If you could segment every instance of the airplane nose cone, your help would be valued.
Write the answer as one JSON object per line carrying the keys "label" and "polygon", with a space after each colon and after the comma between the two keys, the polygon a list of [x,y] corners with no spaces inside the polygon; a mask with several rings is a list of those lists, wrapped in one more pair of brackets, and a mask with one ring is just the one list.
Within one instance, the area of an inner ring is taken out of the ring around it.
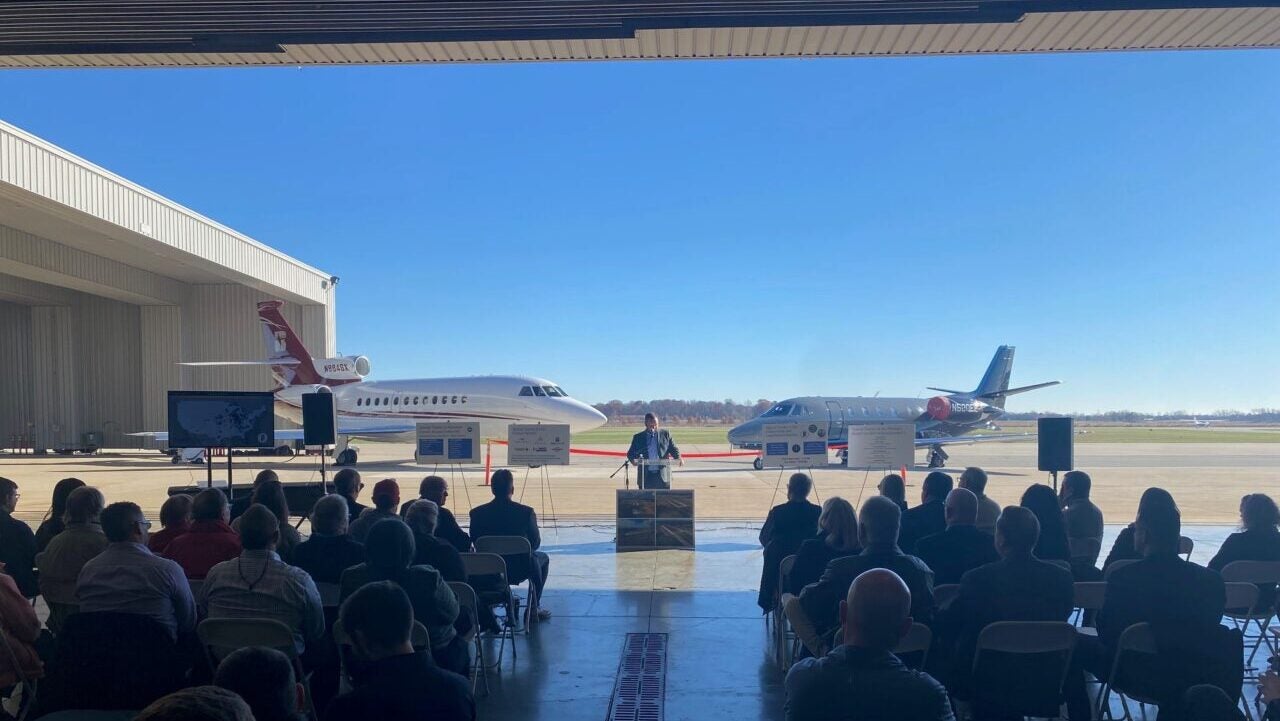
{"label": "airplane nose cone", "polygon": [[756,441],[757,428],[754,423],[749,422],[737,426],[733,428],[728,432],[727,437],[730,444],[739,445]]}
{"label": "airplane nose cone", "polygon": [[592,430],[605,424],[607,420],[605,415],[591,406],[573,399],[573,412],[570,422],[571,432],[576,433]]}

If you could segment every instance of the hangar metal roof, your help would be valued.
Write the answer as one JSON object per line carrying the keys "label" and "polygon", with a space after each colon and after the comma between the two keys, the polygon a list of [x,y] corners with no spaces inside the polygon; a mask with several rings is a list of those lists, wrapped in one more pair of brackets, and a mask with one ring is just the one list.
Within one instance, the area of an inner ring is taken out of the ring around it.
{"label": "hangar metal roof", "polygon": [[0,120],[0,272],[141,304],[175,304],[185,295],[188,284],[242,284],[301,303],[326,304],[332,299],[330,275],[235,231],[22,130]]}
{"label": "hangar metal roof", "polygon": [[247,0],[11,0],[0,5],[0,67],[201,66],[482,62],[639,59],[863,56],[1280,47],[1280,0],[884,0],[280,0],[251,2]]}

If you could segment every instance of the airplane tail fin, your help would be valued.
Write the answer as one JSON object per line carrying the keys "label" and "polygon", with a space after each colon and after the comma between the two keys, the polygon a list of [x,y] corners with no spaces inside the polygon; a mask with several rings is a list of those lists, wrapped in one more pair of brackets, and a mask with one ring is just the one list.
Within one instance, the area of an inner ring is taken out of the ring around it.
{"label": "airplane tail fin", "polygon": [[311,355],[281,313],[282,300],[270,300],[257,303],[258,315],[262,328],[268,363],[277,384],[282,387],[323,383],[324,379],[315,367]]}
{"label": "airplane tail fin", "polygon": [[973,393],[973,397],[988,399],[992,405],[1003,408],[1009,386],[1015,350],[1014,346],[999,346],[984,375]]}

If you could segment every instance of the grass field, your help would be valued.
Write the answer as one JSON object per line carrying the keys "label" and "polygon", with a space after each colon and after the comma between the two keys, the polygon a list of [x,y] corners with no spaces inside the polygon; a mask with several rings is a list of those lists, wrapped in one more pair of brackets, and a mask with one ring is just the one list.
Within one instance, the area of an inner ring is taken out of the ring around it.
{"label": "grass field", "polygon": [[[1234,427],[1185,428],[1087,425],[1078,429],[1076,442],[1081,443],[1280,443],[1280,428],[1261,428],[1257,429]],[[726,434],[731,426],[717,425],[713,426],[668,426],[677,443],[705,445],[727,444]],[[640,426],[617,426],[607,425],[598,429],[573,435],[574,444],[596,444],[607,445],[628,444],[635,433],[644,429]],[[1006,424],[999,433],[1034,432],[1034,424]]]}

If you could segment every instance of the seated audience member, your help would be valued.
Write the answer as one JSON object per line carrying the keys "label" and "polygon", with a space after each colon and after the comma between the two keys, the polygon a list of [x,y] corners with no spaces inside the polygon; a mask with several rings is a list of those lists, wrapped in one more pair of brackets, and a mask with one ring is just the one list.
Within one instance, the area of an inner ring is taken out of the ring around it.
{"label": "seated audience member", "polygon": [[301,655],[309,644],[319,639],[325,630],[322,604],[314,582],[306,572],[283,562],[275,551],[280,536],[279,523],[273,512],[259,504],[253,504],[240,518],[240,537],[243,550],[237,558],[218,563],[208,573],[200,589],[197,602],[205,617],[218,619],[233,618],[274,619],[281,622],[293,632],[296,651]]}
{"label": "seated audience member", "polygon": [[981,531],[990,535],[994,535],[996,522],[1001,512],[999,504],[984,494],[988,481],[987,473],[980,467],[967,467],[962,473],[959,479],[958,487],[971,491],[978,499],[978,508],[976,521],[974,525]]}
{"label": "seated audience member", "polygon": [[274,470],[264,469],[256,474],[251,486],[250,494],[238,494],[236,498],[230,501],[229,513],[231,522],[240,517],[249,506],[256,502],[254,497],[259,486],[265,482],[272,481],[279,482],[278,474]]}
{"label": "seated audience member", "polygon": [[[1135,541],[1135,523],[1131,523],[1119,533],[1103,565],[1104,572],[1115,560],[1140,560],[1142,556],[1137,549]],[[1138,505],[1138,515],[1142,514],[1145,509],[1179,512],[1177,506],[1171,495],[1162,488],[1152,487],[1143,492]]]}
{"label": "seated audience member", "polygon": [[999,559],[992,536],[978,529],[975,524],[980,504],[975,494],[964,488],[956,488],[949,493],[945,502],[945,515],[947,526],[943,532],[922,538],[917,542],[915,555],[933,571],[935,585],[959,583],[963,575],[971,570],[995,561]]}
{"label": "seated audience member", "polygon": [[797,552],[804,541],[814,538],[818,531],[818,522],[821,511],[820,507],[807,500],[812,488],[812,479],[805,473],[794,473],[788,480],[787,501],[771,509],[759,534],[759,541],[764,550],[764,559],[758,597],[758,604],[766,614],[775,607],[780,563],[784,558]]}
{"label": "seated audience member", "polygon": [[[1117,642],[1124,631],[1135,623],[1149,623],[1158,649],[1161,671],[1152,678],[1138,680],[1145,692],[1158,700],[1163,714],[1177,707],[1185,690],[1222,669],[1219,639],[1226,631],[1220,624],[1225,604],[1225,586],[1218,573],[1186,561],[1179,556],[1180,518],[1178,511],[1160,502],[1140,508],[1134,527],[1134,543],[1144,558],[1112,573],[1107,580],[1105,599],[1097,618],[1098,638],[1080,637],[1076,651],[1083,667],[1100,677],[1109,671]],[[1230,655],[1235,656],[1234,680],[1239,684],[1239,636]],[[1078,698],[1085,693],[1082,684],[1069,691]],[[1076,700],[1081,709],[1088,700]]]}
{"label": "seated audience member", "polygon": [[470,666],[469,652],[466,642],[456,634],[454,624],[460,612],[459,604],[453,592],[437,570],[429,566],[412,564],[415,553],[413,534],[405,523],[397,519],[381,521],[371,529],[366,546],[366,562],[349,569],[342,574],[341,598],[345,600],[361,587],[373,582],[392,581],[404,589],[413,604],[414,616],[429,632],[434,660],[440,667],[465,675]]}
{"label": "seated audience member", "polygon": [[914,553],[916,542],[925,537],[944,531],[946,526],[944,501],[954,486],[952,479],[946,472],[934,471],[927,475],[922,484],[922,503],[902,513],[900,535],[898,544],[904,553]]}
{"label": "seated audience member", "polygon": [[34,533],[28,525],[12,516],[20,497],[17,484],[6,478],[0,478],[0,561],[3,565],[4,571],[14,579],[23,595],[29,598],[35,597],[39,592],[35,571],[36,542]]}
{"label": "seated audience member", "polygon": [[160,521],[163,529],[150,535],[148,542],[149,549],[153,552],[163,555],[172,541],[189,530],[192,522],[192,496],[185,494],[179,494],[169,497],[162,505],[160,511]]}
{"label": "seated audience member", "polygon": [[0,688],[7,688],[18,683],[18,668],[29,679],[38,679],[44,676],[43,664],[36,647],[37,641],[41,635],[41,624],[31,603],[19,590],[14,579],[6,574],[0,574],[0,624],[13,654],[0,653]]}
{"label": "seated audience member", "polygon": [[797,553],[785,592],[797,594],[806,586],[819,580],[828,563],[834,559],[858,554],[862,550],[858,538],[858,525],[853,505],[841,497],[833,497],[824,502],[818,524],[820,529],[818,537],[805,540]]}
{"label": "seated audience member", "polygon": [[[290,523],[290,514],[283,485],[280,481],[268,479],[258,483],[253,492],[251,504],[261,504],[273,513],[277,519],[280,533],[280,541],[275,552],[286,562],[291,562],[294,549],[302,543],[300,534]],[[239,517],[230,525],[234,531],[239,532]]]}
{"label": "seated audience member", "polygon": [[[1083,471],[1075,470],[1066,473],[1063,477],[1059,495],[1059,501],[1062,508],[1068,541],[1079,539],[1095,539],[1100,542],[1104,531],[1104,517],[1100,509],[1090,500],[1091,486],[1091,477]],[[1089,564],[1097,563],[1095,557]]]}
{"label": "seated audience member", "polygon": [[349,533],[353,539],[363,544],[369,531],[378,521],[386,519],[400,519],[397,509],[400,494],[399,487],[394,479],[389,478],[376,482],[371,496],[375,507],[364,510],[360,516],[351,523]]}
{"label": "seated audience member", "polygon": [[134,721],[255,721],[254,716],[245,701],[231,691],[213,686],[197,686],[174,692],[155,701],[140,712],[134,717]]}
{"label": "seated audience member", "polygon": [[1036,515],[1040,531],[1035,553],[1037,558],[1047,561],[1061,561],[1070,563],[1071,555],[1066,533],[1062,510],[1057,497],[1050,486],[1037,483],[1029,487],[1023,494],[1020,505]]}
{"label": "seated audience member", "polygon": [[155,620],[169,632],[175,641],[194,633],[196,613],[189,583],[180,566],[174,561],[154,555],[146,546],[148,523],[138,505],[128,502],[119,502],[107,506],[100,515],[101,527],[109,543],[105,550],[84,564],[76,585],[76,595],[81,612],[111,612],[139,614]]}
{"label": "seated audience member", "polygon": [[348,524],[353,523],[368,507],[356,501],[363,486],[360,475],[354,468],[344,468],[335,474],[334,481],[335,493],[343,497],[348,506]]}
{"label": "seated audience member", "polygon": [[[1220,572],[1229,564],[1235,561],[1280,561],[1280,532],[1277,528],[1280,523],[1280,510],[1272,498],[1264,494],[1249,494],[1242,498],[1240,508],[1242,530],[1227,537],[1218,551],[1208,564],[1208,568]],[[1275,589],[1274,584],[1264,584],[1260,587],[1259,608],[1270,608],[1274,605]]]}
{"label": "seated audience member", "polygon": [[963,575],[957,597],[949,607],[939,612],[937,624],[938,635],[954,642],[955,650],[948,665],[948,688],[966,698],[978,635],[988,624],[1005,621],[1066,621],[1073,609],[1074,584],[1071,573],[1062,567],[1037,559],[1033,552],[1039,536],[1039,524],[1034,514],[1026,508],[1012,506],[1003,510],[998,520],[994,542],[1001,560],[973,569]]}
{"label": "seated audience member", "polygon": [[[470,532],[473,539],[489,536],[522,536],[528,539],[533,552],[532,564],[529,559],[515,556],[504,556],[508,572],[508,581],[512,584],[518,584],[527,579],[533,580],[537,597],[541,598],[549,570],[549,555],[538,550],[541,541],[535,511],[530,507],[513,501],[514,481],[512,473],[505,468],[492,473],[490,484],[493,500],[470,510]],[[538,617],[544,620],[551,617],[550,610],[539,606]]]}
{"label": "seated audience member", "polygon": [[319,499],[312,510],[311,519],[312,534],[309,539],[298,546],[294,551],[293,565],[305,570],[316,583],[338,584],[345,569],[363,562],[365,558],[364,546],[350,538],[347,532],[348,507],[345,498],[331,493]]}
{"label": "seated audience member", "polygon": [[928,674],[908,668],[891,652],[911,628],[912,593],[902,579],[888,569],[873,569],[861,573],[848,588],[847,597],[838,604],[844,642],[822,658],[807,658],[796,663],[786,675],[786,721],[951,721],[953,714],[946,690]]}
{"label": "seated audience member", "polygon": [[65,617],[77,611],[76,583],[81,570],[88,561],[101,553],[109,545],[100,525],[100,517],[104,504],[103,496],[97,489],[85,486],[74,490],[67,501],[65,513],[67,523],[63,531],[53,538],[45,550],[37,555],[36,561],[39,572],[39,588],[50,609],[48,624],[51,632],[58,633]]}
{"label": "seated audience member", "polygon": [[416,551],[413,563],[417,565],[428,565],[439,571],[446,582],[466,582],[466,575],[460,554],[453,546],[435,537],[439,515],[439,507],[434,502],[427,500],[419,500],[411,503],[405,518],[405,522],[413,533]]}
{"label": "seated audience member", "polygon": [[241,550],[240,538],[228,523],[229,509],[225,495],[219,489],[211,488],[198,493],[192,500],[192,522],[189,530],[169,543],[165,555],[180,564],[189,579],[203,579],[214,565],[237,557]]}
{"label": "seated audience member", "polygon": [[902,511],[908,510],[908,504],[906,500],[905,482],[901,475],[897,474],[888,474],[882,478],[877,487],[879,495],[890,498]]}
{"label": "seated audience member", "polygon": [[[448,543],[461,553],[470,552],[472,545],[471,538],[459,525],[454,515],[445,505],[448,495],[448,483],[444,478],[434,475],[428,475],[421,481],[419,492],[420,498],[414,500],[430,500],[438,506],[439,516],[435,537]],[[411,500],[402,505],[400,512],[402,516],[407,515],[409,508],[415,502]]]}
{"label": "seated audience member", "polygon": [[51,540],[65,528],[66,501],[75,489],[86,486],[85,482],[77,478],[64,478],[55,485],[52,496],[51,506],[45,517],[35,532],[36,546],[37,552],[43,551]]}
{"label": "seated audience member", "polygon": [[438,668],[426,652],[415,652],[411,640],[414,617],[412,604],[402,588],[391,582],[378,582],[364,585],[342,604],[340,618],[358,660],[365,665],[366,672],[360,675],[354,690],[335,699],[328,707],[323,717],[324,721],[342,721],[431,719],[435,721],[474,721],[475,706],[468,681],[463,676]]}
{"label": "seated audience member", "polygon": [[305,699],[303,686],[296,679],[293,664],[285,654],[277,650],[263,647],[240,648],[226,656],[219,664],[214,677],[214,685],[232,692],[241,697],[251,709],[255,721],[302,721]]}
{"label": "seated audience member", "polygon": [[921,623],[929,623],[933,614],[933,573],[919,558],[902,553],[897,544],[901,511],[891,499],[874,496],[865,502],[858,517],[859,539],[863,550],[858,555],[835,559],[829,563],[818,582],[806,587],[799,597],[800,605],[820,636],[827,636],[838,624],[837,612],[844,594],[855,578],[869,569],[884,568],[894,572],[906,583],[911,592],[912,616]]}

